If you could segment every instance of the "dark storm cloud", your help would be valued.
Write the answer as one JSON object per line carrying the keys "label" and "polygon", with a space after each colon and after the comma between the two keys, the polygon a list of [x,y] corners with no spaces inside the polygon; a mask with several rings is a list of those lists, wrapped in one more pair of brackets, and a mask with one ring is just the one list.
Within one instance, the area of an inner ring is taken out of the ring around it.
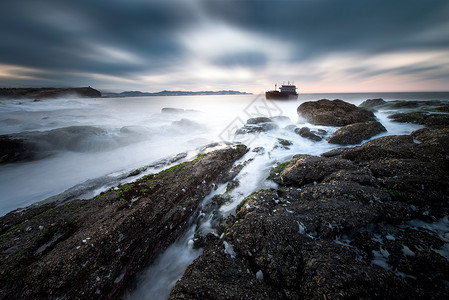
{"label": "dark storm cloud", "polygon": [[[0,12],[0,33],[3,41],[0,47],[0,59],[1,63],[53,70],[65,70],[120,74],[133,71],[143,70],[149,67],[156,68],[165,66],[163,58],[181,54],[179,45],[173,35],[181,28],[188,27],[194,20],[189,14],[188,8],[181,1],[79,1],[24,1],[9,1],[2,5]],[[120,61],[102,61],[102,53],[96,47],[102,45],[128,53],[142,60],[133,64],[128,60]]]}
{"label": "dark storm cloud", "polygon": [[334,51],[358,51],[370,53],[413,47],[427,47],[444,48],[449,46],[449,36],[445,35],[443,40],[440,35],[431,40],[426,40],[424,44],[422,40],[414,38],[417,34],[436,29],[443,23],[447,27],[449,11],[449,2],[445,0],[417,1],[392,0],[361,1],[357,0],[279,1],[254,1],[248,0],[212,1],[204,0],[203,3],[210,14],[227,22],[281,39],[294,42],[298,47],[298,58],[304,58]]}

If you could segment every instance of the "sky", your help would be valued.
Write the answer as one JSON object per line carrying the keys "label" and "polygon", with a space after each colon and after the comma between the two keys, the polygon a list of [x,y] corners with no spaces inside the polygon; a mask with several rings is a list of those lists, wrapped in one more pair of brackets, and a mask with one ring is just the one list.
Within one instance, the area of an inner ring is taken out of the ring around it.
{"label": "sky", "polygon": [[299,93],[421,91],[449,91],[449,0],[205,0],[3,0],[0,11],[0,87],[64,87],[91,86],[102,91],[116,92],[134,90],[153,92],[164,90],[235,90],[258,93],[288,81],[296,83]]}

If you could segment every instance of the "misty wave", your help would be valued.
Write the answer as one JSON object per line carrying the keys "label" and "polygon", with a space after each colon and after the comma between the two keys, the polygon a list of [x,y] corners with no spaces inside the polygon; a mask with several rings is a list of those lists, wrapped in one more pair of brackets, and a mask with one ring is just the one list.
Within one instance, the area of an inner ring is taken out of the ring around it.
{"label": "misty wave", "polygon": [[[71,126],[45,131],[33,131],[7,135],[8,141],[13,141],[22,145],[18,151],[23,153],[27,153],[27,158],[33,160],[44,158],[62,151],[85,152],[99,152],[111,150],[134,143],[149,139],[154,132],[143,126],[125,126],[120,129],[118,133],[112,133],[102,128],[91,126]],[[17,153],[16,156],[20,159],[21,153]]]}
{"label": "misty wave", "polygon": [[108,151],[138,143],[151,140],[155,136],[175,137],[195,133],[203,133],[207,131],[207,126],[183,117],[182,119],[172,121],[167,125],[148,123],[151,127],[140,125],[132,125],[124,126],[120,128],[107,130],[101,127],[89,126],[70,126],[44,131],[33,131],[1,136],[3,144],[10,143],[21,144],[15,149],[10,149],[10,152],[15,151],[13,159],[3,159],[2,163],[22,161],[39,160],[66,151],[86,153],[92,153]]}
{"label": "misty wave", "polygon": [[207,126],[197,122],[190,120],[191,119],[182,118],[181,120],[173,121],[169,126],[163,127],[162,126],[162,131],[164,134],[177,135],[189,134],[206,132],[208,128],[207,127]]}

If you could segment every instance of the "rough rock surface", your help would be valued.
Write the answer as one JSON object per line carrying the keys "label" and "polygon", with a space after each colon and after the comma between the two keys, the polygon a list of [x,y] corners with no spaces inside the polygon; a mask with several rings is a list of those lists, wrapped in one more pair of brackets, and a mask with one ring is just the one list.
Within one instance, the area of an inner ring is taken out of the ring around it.
{"label": "rough rock surface", "polygon": [[[393,136],[378,138],[361,146],[333,151],[322,157],[299,155],[273,169],[269,177],[281,186],[276,190],[261,190],[245,198],[236,209],[236,216],[228,218],[223,237],[207,240],[205,253],[194,261],[172,291],[171,299],[224,299],[227,291],[234,300],[254,293],[256,299],[421,299],[425,298],[444,299],[449,298],[449,257],[444,257],[449,229],[448,216],[449,128],[426,128],[414,132],[409,136]],[[238,282],[232,281],[233,275],[243,279]],[[203,277],[201,271],[208,269]],[[264,282],[261,288],[257,281]]]}
{"label": "rough rock surface", "polygon": [[364,140],[366,140],[376,135],[387,131],[383,125],[379,122],[375,121],[375,122],[356,123],[344,126],[338,129],[328,140],[329,143],[343,145],[352,145],[361,143]]}
{"label": "rough rock surface", "polygon": [[0,219],[0,258],[2,265],[0,272],[0,299],[54,299],[58,298],[73,299],[94,299],[115,298],[125,284],[137,271],[141,270],[159,253],[171,244],[186,228],[189,218],[195,213],[199,203],[210,192],[216,184],[228,181],[236,175],[236,171],[230,172],[233,163],[247,152],[247,147],[240,145],[209,153],[189,162],[182,163],[156,174],[146,176],[132,183],[120,186],[89,200],[76,200],[60,205],[54,203],[36,205],[9,213]]}
{"label": "rough rock surface", "polygon": [[323,98],[322,100],[306,102],[302,103],[297,109],[297,113],[308,121],[313,124],[331,126],[343,126],[355,123],[373,121],[375,121],[375,117],[373,113],[364,109],[340,100],[335,100],[331,101]]}
{"label": "rough rock surface", "polygon": [[449,126],[449,114],[431,114],[424,112],[411,112],[407,113],[398,113],[390,115],[389,118],[396,122],[402,122],[411,123],[429,126]]}

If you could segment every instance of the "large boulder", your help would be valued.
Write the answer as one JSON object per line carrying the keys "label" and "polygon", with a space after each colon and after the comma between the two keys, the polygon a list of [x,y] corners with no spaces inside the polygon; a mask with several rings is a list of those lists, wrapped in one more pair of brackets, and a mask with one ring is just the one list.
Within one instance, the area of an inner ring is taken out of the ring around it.
{"label": "large boulder", "polygon": [[331,101],[323,98],[322,100],[306,102],[302,103],[297,109],[297,113],[311,123],[316,125],[339,126],[343,126],[355,123],[362,122],[375,121],[375,117],[373,113],[341,100],[335,100]]}
{"label": "large boulder", "polygon": [[189,162],[182,163],[156,174],[146,176],[132,183],[121,185],[89,200],[76,200],[63,204],[53,203],[38,205],[10,213],[0,219],[0,258],[2,265],[0,272],[0,299],[37,299],[44,298],[89,299],[115,299],[126,283],[185,231],[189,225],[189,220],[195,213],[199,204],[213,189],[216,185],[231,180],[235,173],[230,171],[235,161],[244,155],[248,150],[245,146],[241,145],[209,153]]}
{"label": "large boulder", "polygon": [[376,135],[387,131],[383,125],[379,122],[375,121],[375,122],[356,123],[344,126],[338,129],[328,140],[329,143],[343,145],[349,145],[358,144]]}

